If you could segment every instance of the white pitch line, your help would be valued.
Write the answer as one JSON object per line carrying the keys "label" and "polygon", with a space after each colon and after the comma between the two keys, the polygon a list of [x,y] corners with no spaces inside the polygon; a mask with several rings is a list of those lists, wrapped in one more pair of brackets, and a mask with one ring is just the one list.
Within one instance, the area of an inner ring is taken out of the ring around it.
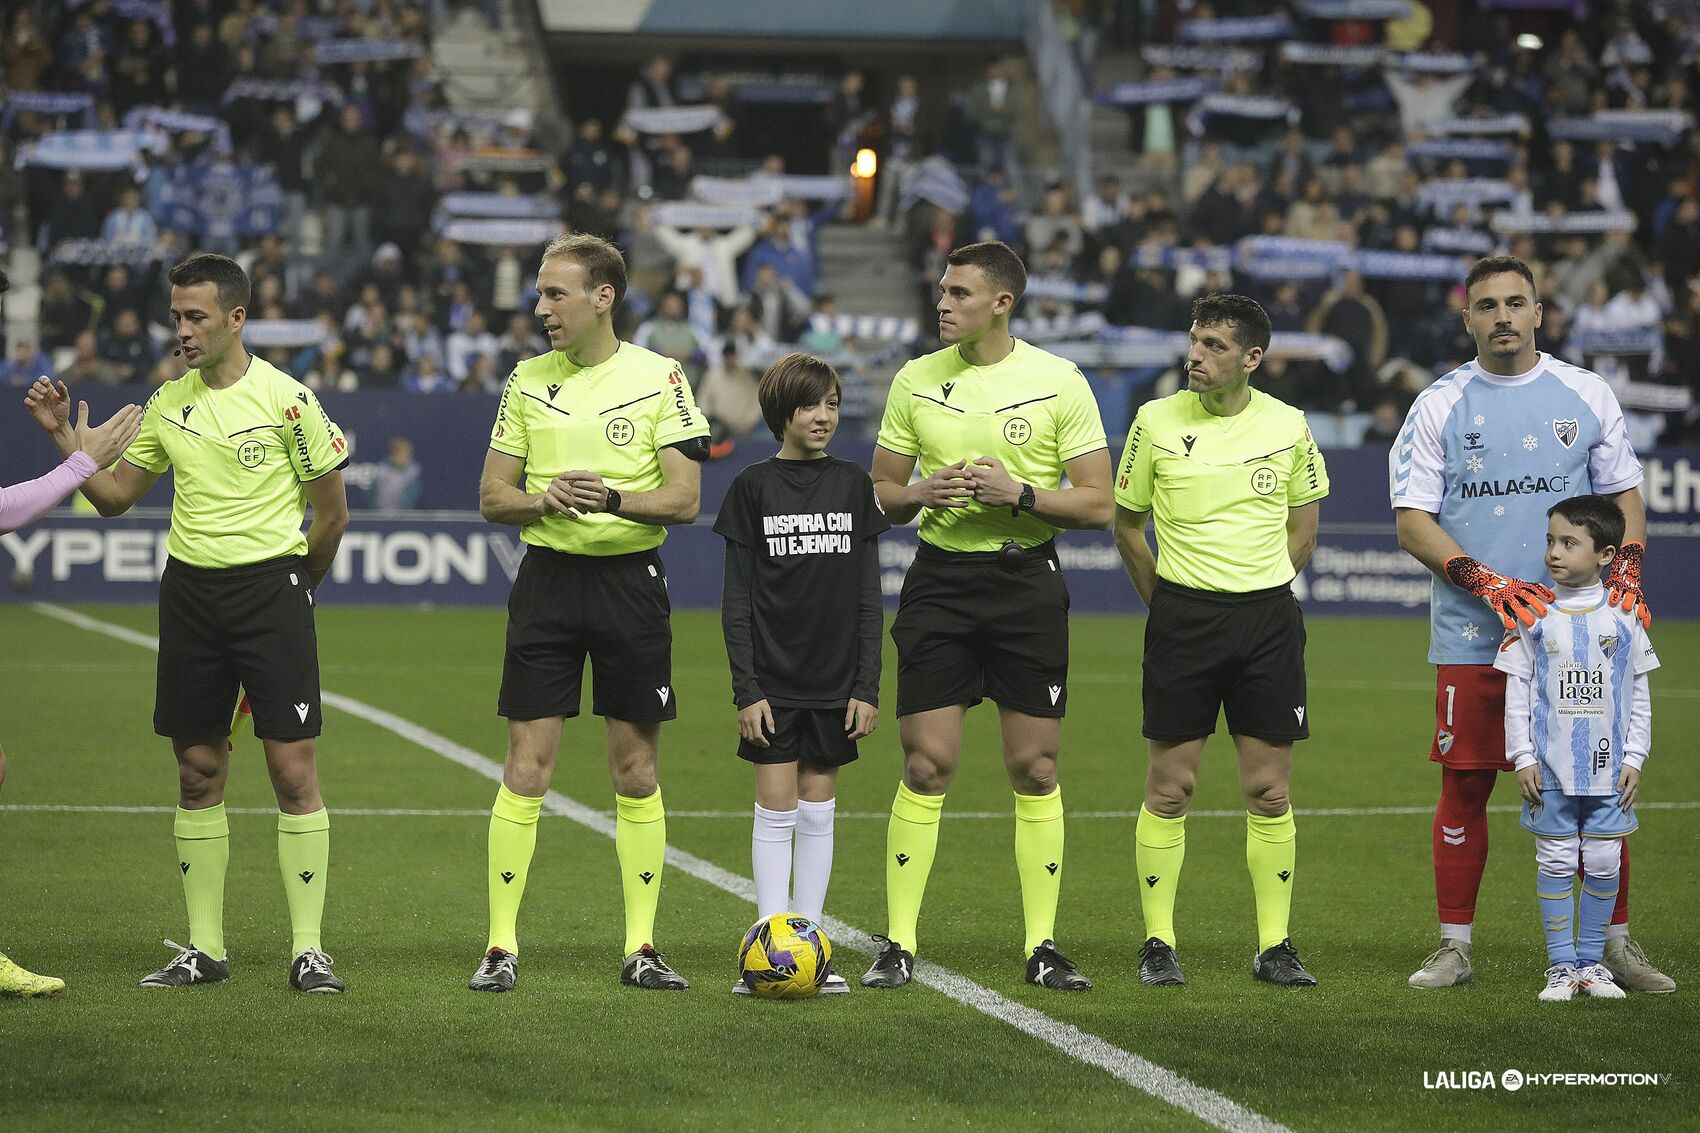
{"label": "white pitch line", "polygon": [[[1116,1079],[1192,1115],[1215,1128],[1236,1133],[1293,1133],[1288,1128],[1241,1104],[1097,1036],[1044,1014],[938,965],[923,960],[915,965],[915,979],[960,1003],[1010,1025],[1077,1060],[1103,1070]],[[500,782],[504,768],[477,752],[392,713],[336,693],[321,692],[322,702],[383,728],[489,780]],[[665,859],[672,867],[746,901],[755,902],[754,882],[671,845]],[[157,651],[157,639],[50,603],[32,603],[37,612],[75,626]],[[615,818],[551,790],[545,795],[545,807],[611,839],[615,836]],[[869,956],[876,950],[869,933],[831,916],[821,918],[832,941]]]}

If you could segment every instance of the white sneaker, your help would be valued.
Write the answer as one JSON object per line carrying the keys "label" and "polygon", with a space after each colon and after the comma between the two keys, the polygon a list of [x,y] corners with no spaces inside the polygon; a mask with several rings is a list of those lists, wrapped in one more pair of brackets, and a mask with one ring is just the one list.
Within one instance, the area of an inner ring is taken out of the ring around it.
{"label": "white sneaker", "polygon": [[1423,965],[1408,978],[1408,985],[1414,988],[1431,989],[1466,985],[1473,979],[1473,969],[1470,956],[1471,944],[1451,938],[1442,938],[1440,947],[1425,960]]}
{"label": "white sneaker", "polygon": [[1597,963],[1578,970],[1575,975],[1578,991],[1582,996],[1607,999],[1626,999],[1626,992],[1614,982],[1611,972],[1603,964]]}
{"label": "white sneaker", "polygon": [[1570,1001],[1576,994],[1578,987],[1577,971],[1569,964],[1556,964],[1546,970],[1546,986],[1538,995],[1539,1001],[1552,1002]]}

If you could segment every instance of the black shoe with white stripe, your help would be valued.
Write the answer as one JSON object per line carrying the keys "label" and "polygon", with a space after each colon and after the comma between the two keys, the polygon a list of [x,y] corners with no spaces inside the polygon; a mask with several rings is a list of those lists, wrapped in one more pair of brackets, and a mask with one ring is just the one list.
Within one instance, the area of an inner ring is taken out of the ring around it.
{"label": "black shoe with white stripe", "polygon": [[1092,982],[1070,961],[1056,949],[1053,941],[1047,940],[1034,948],[1027,962],[1025,977],[1027,983],[1055,990],[1079,991],[1090,990]]}
{"label": "black shoe with white stripe", "polygon": [[873,988],[895,988],[904,986],[913,980],[914,955],[886,937],[875,935],[872,940],[882,945],[874,962],[861,979],[862,986]]}
{"label": "black shoe with white stripe", "polygon": [[1296,987],[1317,987],[1317,980],[1304,968],[1290,939],[1285,939],[1265,950],[1254,959],[1253,974],[1256,980],[1281,986]]}
{"label": "black shoe with white stripe", "polygon": [[309,948],[297,955],[291,965],[289,977],[290,986],[298,991],[321,994],[337,994],[345,991],[345,983],[332,972],[333,959],[317,948]]}
{"label": "black shoe with white stripe", "polygon": [[182,946],[171,940],[164,940],[165,945],[178,951],[176,957],[162,969],[141,979],[139,986],[146,988],[169,988],[221,982],[229,978],[230,970],[228,959],[217,960],[196,949]]}
{"label": "black shoe with white stripe", "polygon": [[1162,986],[1183,986],[1185,982],[1174,949],[1160,938],[1152,937],[1146,940],[1140,951],[1140,979],[1143,984]]}
{"label": "black shoe with white stripe", "polygon": [[475,974],[467,984],[470,990],[487,992],[505,992],[515,989],[517,978],[517,956],[499,948],[491,948],[484,956]]}
{"label": "black shoe with white stripe", "polygon": [[623,984],[647,990],[684,990],[688,988],[688,982],[665,963],[658,952],[650,945],[645,945],[637,951],[626,957],[621,970],[620,979]]}

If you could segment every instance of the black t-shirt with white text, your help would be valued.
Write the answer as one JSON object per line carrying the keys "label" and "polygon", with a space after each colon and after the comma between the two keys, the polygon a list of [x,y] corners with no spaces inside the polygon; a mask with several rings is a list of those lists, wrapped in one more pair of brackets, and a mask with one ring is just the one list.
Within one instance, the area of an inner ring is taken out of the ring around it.
{"label": "black t-shirt with white text", "polygon": [[727,541],[727,570],[722,612],[737,707],[765,698],[775,707],[842,708],[850,697],[877,705],[882,620],[876,536],[890,526],[879,506],[868,473],[856,465],[830,456],[812,460],[770,458],[745,468],[732,483],[714,527]]}

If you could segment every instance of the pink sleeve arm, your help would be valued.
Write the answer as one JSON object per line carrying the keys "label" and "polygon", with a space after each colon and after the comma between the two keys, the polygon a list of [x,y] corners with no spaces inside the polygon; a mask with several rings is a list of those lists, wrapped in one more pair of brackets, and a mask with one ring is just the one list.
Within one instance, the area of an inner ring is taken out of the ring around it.
{"label": "pink sleeve arm", "polygon": [[98,471],[94,461],[86,452],[75,452],[59,466],[44,476],[12,486],[0,487],[0,532],[9,531],[38,519]]}

